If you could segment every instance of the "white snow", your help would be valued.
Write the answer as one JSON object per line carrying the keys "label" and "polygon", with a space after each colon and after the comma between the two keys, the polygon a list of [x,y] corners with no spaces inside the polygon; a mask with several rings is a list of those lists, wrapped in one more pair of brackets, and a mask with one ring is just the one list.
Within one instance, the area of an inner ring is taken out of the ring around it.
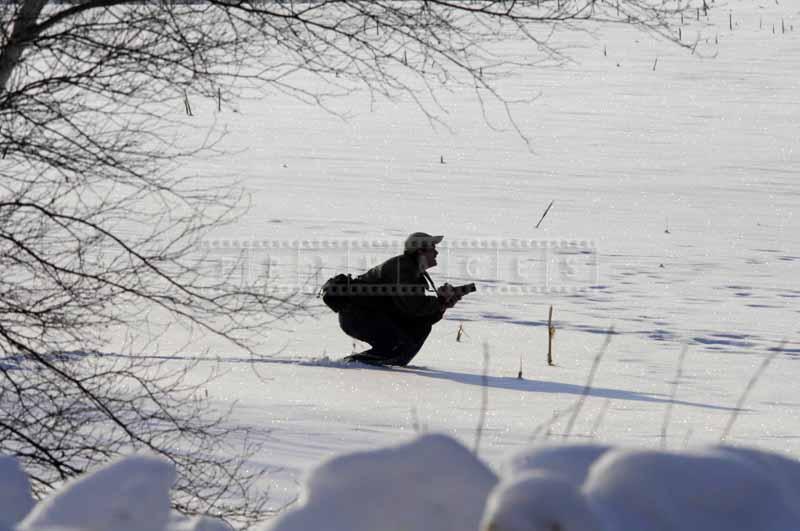
{"label": "white snow", "polygon": [[577,485],[546,469],[532,469],[504,484],[493,493],[484,519],[484,529],[494,531],[578,531],[646,530],[651,531],[785,531],[799,528],[800,516],[796,486],[787,487],[780,472],[773,465],[773,459],[780,462],[796,476],[800,464],[772,454],[721,447],[678,452],[611,448],[591,465],[588,476],[582,485]]}
{"label": "white snow", "polygon": [[[310,529],[333,531],[545,531],[788,531],[800,526],[800,462],[775,453],[737,447],[719,446],[679,451],[647,450],[586,444],[530,447],[508,460],[501,483],[483,461],[453,438],[430,433],[398,446],[340,455],[314,468],[306,480],[303,500],[274,520],[256,528],[265,531],[302,531]],[[0,475],[0,493],[10,493],[3,497],[4,530],[20,531],[72,530],[77,531],[231,531],[227,523],[207,517],[186,518],[169,510],[169,489],[174,479],[174,467],[162,458],[135,455],[123,458],[68,483],[38,505],[15,527],[20,513],[9,501],[31,502],[26,478],[9,458],[0,460],[8,474]]]}
{"label": "white snow", "polygon": [[497,480],[494,474],[468,450],[451,438],[431,433],[399,446],[338,456],[314,469],[306,482],[305,498],[299,506],[285,513],[265,529],[271,531],[303,531],[313,529],[324,529],[328,531],[394,531],[417,530],[459,531],[478,528],[486,498]]}
{"label": "white snow", "polygon": [[134,455],[113,462],[90,473],[69,482],[62,488],[38,504],[19,526],[19,531],[29,531],[57,526],[79,529],[83,531],[135,531],[164,529],[169,519],[170,509],[169,491],[175,478],[175,466],[164,459],[141,455]]}
{"label": "white snow", "polygon": [[24,518],[34,505],[29,478],[21,468],[16,458],[8,456],[0,456],[0,530],[9,529]]}
{"label": "white snow", "polygon": [[[156,355],[197,362],[197,382],[221,367],[223,375],[206,384],[209,400],[224,409],[235,403],[234,421],[250,425],[265,449],[247,465],[269,469],[268,488],[276,510],[305,492],[302,502],[262,525],[264,529],[295,530],[307,523],[389,530],[400,523],[431,529],[396,505],[414,500],[438,526],[453,506],[448,490],[463,494],[467,486],[427,472],[461,464],[466,475],[488,467],[502,477],[488,512],[502,530],[550,531],[555,518],[564,518],[562,530],[639,531],[612,525],[640,525],[644,514],[654,522],[644,529],[756,530],[798,530],[800,421],[797,393],[800,319],[800,186],[800,74],[800,15],[794,2],[734,0],[712,4],[711,23],[686,20],[684,39],[700,37],[695,54],[618,25],[571,35],[570,65],[521,73],[500,86],[508,98],[532,100],[512,107],[521,129],[532,139],[532,152],[515,132],[487,128],[473,92],[455,90],[442,99],[452,131],[431,127],[409,100],[374,101],[356,93],[339,103],[356,114],[348,122],[280,95],[237,101],[219,113],[214,102],[193,101],[192,134],[214,123],[230,133],[216,148],[230,150],[223,158],[198,159],[182,168],[186,175],[221,182],[243,182],[255,208],[230,227],[220,229],[210,257],[222,260],[247,248],[247,276],[266,272],[308,288],[339,271],[357,273],[392,255],[407,233],[419,230],[444,235],[441,265],[430,272],[437,282],[476,282],[479,287],[439,322],[411,368],[387,370],[337,364],[335,360],[361,348],[339,330],[335,316],[321,307],[313,318],[289,319],[264,332],[257,363],[198,331],[140,339]],[[132,524],[214,529],[215,521],[165,520],[170,473],[165,465],[140,459],[120,482],[128,490],[85,488],[104,502],[88,506],[73,492],[86,477],[38,505],[20,529],[57,525],[98,529],[121,518]],[[716,446],[753,374],[784,339],[787,343],[752,388],[726,442],[760,450]],[[22,496],[20,505],[0,499],[1,522],[13,526],[26,508],[20,482],[2,475],[1,487]],[[609,327],[615,332],[570,432],[566,428]],[[546,366],[548,306],[555,309],[554,367]],[[262,246],[262,242],[334,241],[321,250]],[[459,502],[465,526],[480,516],[483,504]],[[467,456],[483,418],[479,461]],[[556,202],[539,230],[534,228],[549,201]],[[483,377],[483,343],[489,344],[489,368]],[[434,448],[419,461],[410,448]],[[489,105],[487,115],[499,122],[502,110]],[[441,515],[428,499],[434,484]],[[689,347],[682,368],[677,363],[683,346]],[[698,503],[716,519],[704,522]],[[410,438],[430,432],[445,434],[416,440]],[[514,247],[521,240],[542,246]]]}
{"label": "white snow", "polygon": [[24,473],[14,468],[14,459],[0,458],[0,521],[7,525],[4,529],[24,531],[232,531],[231,527],[223,521],[207,517],[186,517],[172,511],[170,504],[170,490],[175,479],[175,466],[164,458],[145,455],[133,455],[120,458],[68,482],[34,506],[27,477]]}
{"label": "white snow", "polygon": [[165,531],[233,531],[232,527],[221,520],[205,516],[187,517],[182,516],[176,513],[173,513]]}
{"label": "white snow", "polygon": [[558,475],[568,482],[576,486],[582,485],[595,461],[608,451],[612,447],[602,444],[546,444],[533,447],[515,454],[503,468],[506,477],[513,477],[534,470]]}

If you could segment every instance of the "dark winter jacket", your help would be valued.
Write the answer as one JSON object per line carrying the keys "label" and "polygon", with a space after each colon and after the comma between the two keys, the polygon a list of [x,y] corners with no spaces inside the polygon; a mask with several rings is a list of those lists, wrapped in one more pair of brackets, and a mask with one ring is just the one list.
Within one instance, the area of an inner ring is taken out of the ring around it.
{"label": "dark winter jacket", "polygon": [[422,321],[432,324],[439,321],[443,314],[443,308],[438,297],[425,294],[429,284],[419,266],[414,255],[403,254],[393,257],[358,277],[358,280],[368,285],[377,287],[377,293],[381,293],[380,287],[386,286],[389,294],[385,295],[370,294],[357,297],[353,302],[358,308],[376,311],[384,311],[393,315],[399,319],[410,323]]}

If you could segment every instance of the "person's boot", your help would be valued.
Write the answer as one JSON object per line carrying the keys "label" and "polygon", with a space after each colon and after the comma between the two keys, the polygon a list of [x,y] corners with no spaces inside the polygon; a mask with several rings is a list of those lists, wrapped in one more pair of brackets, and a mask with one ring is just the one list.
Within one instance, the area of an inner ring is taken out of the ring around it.
{"label": "person's boot", "polygon": [[383,366],[387,365],[387,360],[383,357],[375,355],[370,353],[370,351],[365,351],[365,352],[353,354],[348,356],[343,359],[344,362],[349,363],[353,363],[355,362],[367,364],[375,366]]}

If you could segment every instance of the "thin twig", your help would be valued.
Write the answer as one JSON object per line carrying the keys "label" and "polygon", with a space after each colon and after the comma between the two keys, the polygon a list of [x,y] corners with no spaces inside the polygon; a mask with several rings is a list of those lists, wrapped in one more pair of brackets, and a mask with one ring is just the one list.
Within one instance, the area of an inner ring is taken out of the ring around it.
{"label": "thin twig", "polygon": [[550,202],[550,203],[544,212],[542,216],[537,224],[535,228],[537,228],[538,229],[540,225],[546,216],[553,205],[554,204],[554,200]]}
{"label": "thin twig", "polygon": [[552,346],[553,338],[555,334],[555,328],[552,324],[553,308],[552,304],[549,309],[548,322],[548,343],[547,362],[548,366],[554,366],[552,355]]}
{"label": "thin twig", "polygon": [[485,342],[483,346],[483,356],[484,360],[483,369],[481,380],[481,386],[482,392],[481,401],[481,405],[476,433],[474,448],[474,452],[477,456],[479,452],[480,443],[485,423],[487,408],[488,410],[488,378],[489,356],[489,347],[488,342]]}
{"label": "thin twig", "polygon": [[578,400],[567,425],[566,429],[562,438],[565,440],[569,437],[579,414],[591,389],[594,378],[599,365],[610,343],[614,330],[612,326],[608,331],[604,342],[599,352],[595,357],[582,393]]}
{"label": "thin twig", "polygon": [[777,349],[772,353],[764,357],[763,361],[751,378],[738,400],[733,412],[720,438],[720,442],[724,442],[729,435],[735,422],[740,414],[750,392],[761,377],[766,369],[777,356],[783,353],[786,342],[784,339]]}
{"label": "thin twig", "polygon": [[595,439],[598,431],[601,426],[606,414],[610,407],[611,399],[606,399],[603,404],[600,411],[597,415],[594,423],[590,431],[589,439]]}
{"label": "thin twig", "polygon": [[684,362],[688,349],[688,342],[683,347],[680,354],[675,377],[672,386],[670,397],[664,416],[661,432],[661,448],[666,449],[668,427],[671,421],[671,417],[678,386],[683,374],[683,368]]}
{"label": "thin twig", "polygon": [[549,439],[552,430],[552,426],[564,415],[572,411],[575,407],[574,405],[563,411],[554,411],[551,417],[548,421],[542,423],[535,428],[531,435],[529,440],[532,442],[536,442],[544,431],[543,439],[545,440]]}

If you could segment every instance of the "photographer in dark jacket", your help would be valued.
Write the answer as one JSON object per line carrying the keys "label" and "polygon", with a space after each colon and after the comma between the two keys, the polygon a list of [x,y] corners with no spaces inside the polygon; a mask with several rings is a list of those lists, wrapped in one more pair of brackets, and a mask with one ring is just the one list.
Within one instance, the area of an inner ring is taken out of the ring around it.
{"label": "photographer in dark jacket", "polygon": [[[345,360],[380,365],[407,365],[418,352],[429,335],[433,324],[441,320],[445,311],[455,305],[461,297],[445,287],[437,291],[426,270],[437,265],[436,258],[438,254],[436,246],[444,237],[418,232],[410,235],[404,242],[404,254],[391,258],[357,278],[373,290],[367,294],[353,298],[351,306],[339,312],[339,322],[342,330],[350,336],[370,344],[372,349],[346,357]],[[434,292],[435,296],[426,295],[427,291]]]}

